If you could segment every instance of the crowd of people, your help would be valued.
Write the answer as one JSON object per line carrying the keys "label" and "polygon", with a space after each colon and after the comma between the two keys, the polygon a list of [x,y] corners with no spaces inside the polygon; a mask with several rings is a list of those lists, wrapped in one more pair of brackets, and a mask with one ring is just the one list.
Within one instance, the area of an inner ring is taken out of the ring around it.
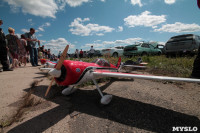
{"label": "crowd of people", "polygon": [[[8,29],[9,34],[5,35],[1,27],[0,28],[0,61],[3,67],[3,69],[0,68],[0,71],[12,71],[16,68],[23,66],[26,66],[27,62],[30,62],[33,67],[41,66],[38,64],[38,60],[43,58],[51,60],[57,60],[61,54],[60,50],[58,56],[56,56],[53,54],[51,54],[51,50],[50,49],[46,49],[45,50],[44,45],[40,46],[40,40],[36,37],[34,28],[30,28],[30,31],[26,33],[22,34],[20,38],[15,34],[15,29],[10,27]],[[76,58],[83,58],[84,54],[84,53],[81,48],[81,50],[76,49],[74,56]],[[92,58],[95,51],[92,45],[91,48],[87,56]],[[3,20],[0,20],[0,27],[3,23]]]}
{"label": "crowd of people", "polygon": [[[22,34],[20,38],[15,34],[15,29],[14,29],[10,27],[8,29],[9,34],[5,35],[1,27],[0,30],[0,61],[3,67],[0,71],[12,71],[16,68],[22,66],[26,66],[28,60],[28,62],[30,62],[33,67],[41,66],[38,63],[38,59],[44,58],[49,59],[54,59],[55,57],[55,55],[51,53],[50,49],[44,49],[44,45],[40,47],[40,40],[38,40],[35,34],[35,30],[34,28],[30,28],[30,31],[26,33]],[[3,23],[3,20],[0,20],[0,27]],[[36,47],[37,43],[39,47],[39,48]]]}
{"label": "crowd of people", "polygon": [[[74,55],[75,58],[83,58],[84,57],[84,52],[83,52],[81,48],[80,52],[78,49],[76,49]],[[86,54],[88,54],[87,57],[92,58],[94,55],[95,51],[92,45],[90,49],[88,52],[89,53],[85,53]]]}

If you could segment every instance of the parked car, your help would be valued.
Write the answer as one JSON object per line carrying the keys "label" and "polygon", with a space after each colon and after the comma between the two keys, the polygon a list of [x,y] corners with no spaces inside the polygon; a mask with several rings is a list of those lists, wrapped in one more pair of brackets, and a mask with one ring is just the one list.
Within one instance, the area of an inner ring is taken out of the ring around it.
{"label": "parked car", "polygon": [[165,45],[165,50],[167,58],[168,57],[174,55],[183,55],[188,54],[193,55],[197,54],[199,46],[200,46],[200,36],[192,34],[183,34],[185,35],[180,35],[171,37],[167,42]]}
{"label": "parked car", "polygon": [[158,48],[155,47],[149,43],[143,42],[140,43],[132,45],[126,46],[124,49],[123,55],[125,56],[129,56],[142,55],[140,56],[147,55],[161,55],[162,53],[162,51]]}
{"label": "parked car", "polygon": [[[100,51],[101,50],[94,50],[94,51],[93,57],[97,57],[95,56],[100,57],[102,56],[102,55]],[[90,57],[90,51],[87,51],[87,57]]]}
{"label": "parked car", "polygon": [[115,46],[117,47],[110,48],[102,49],[102,55],[107,55],[115,57],[118,57],[123,55],[123,52],[124,46]]}
{"label": "parked car", "polygon": [[161,44],[157,42],[151,42],[150,44],[159,49],[162,51],[162,54],[166,53],[165,52],[165,45],[163,44]]}

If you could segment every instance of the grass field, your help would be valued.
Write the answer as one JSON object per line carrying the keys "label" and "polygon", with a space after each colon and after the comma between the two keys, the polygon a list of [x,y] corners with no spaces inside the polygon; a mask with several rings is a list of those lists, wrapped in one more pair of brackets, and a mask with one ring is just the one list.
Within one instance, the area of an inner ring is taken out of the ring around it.
{"label": "grass field", "polygon": [[[142,58],[143,62],[147,62],[148,64],[148,68],[144,71],[151,73],[151,74],[160,75],[170,76],[183,77],[190,77],[192,72],[193,67],[193,63],[195,59],[195,55],[194,57],[181,57],[171,58],[167,58],[163,55],[161,56],[143,56]],[[100,57],[109,61],[111,63],[115,65],[118,59],[119,58],[110,57]],[[122,57],[122,62],[124,62],[128,60],[136,61],[139,58],[137,57],[138,56],[130,58]],[[82,61],[89,62],[90,62],[97,58],[93,57],[95,58],[82,58]]]}

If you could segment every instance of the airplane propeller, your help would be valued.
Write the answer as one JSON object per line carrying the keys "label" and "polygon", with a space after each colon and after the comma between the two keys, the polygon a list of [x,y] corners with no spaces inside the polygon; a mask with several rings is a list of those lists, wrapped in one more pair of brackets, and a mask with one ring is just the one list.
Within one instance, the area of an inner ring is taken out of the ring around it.
{"label": "airplane propeller", "polygon": [[[60,77],[61,73],[61,68],[64,61],[66,57],[68,51],[69,45],[67,45],[64,50],[61,56],[60,57],[60,58],[55,68],[50,70],[49,73],[51,76],[56,77]],[[45,94],[45,98],[47,96],[48,92],[49,92],[53,82],[54,82],[54,78],[53,77],[52,81],[51,81],[49,86]]]}

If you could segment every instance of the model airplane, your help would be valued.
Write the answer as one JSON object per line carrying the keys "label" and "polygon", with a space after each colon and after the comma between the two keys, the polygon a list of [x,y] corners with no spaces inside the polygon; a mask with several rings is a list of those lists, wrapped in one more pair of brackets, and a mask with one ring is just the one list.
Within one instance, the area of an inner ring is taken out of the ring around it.
{"label": "model airplane", "polygon": [[126,62],[122,63],[121,64],[120,69],[125,69],[127,72],[127,68],[143,68],[141,69],[147,68],[147,65],[148,63],[141,61],[143,60],[139,57],[137,60],[138,61],[127,60]]}
{"label": "model airplane", "polygon": [[112,95],[103,95],[103,94],[98,85],[96,81],[96,79],[104,77],[112,77],[131,78],[148,79],[159,80],[174,81],[195,82],[200,82],[200,79],[185,78],[171,77],[158,76],[148,75],[137,74],[125,73],[119,72],[121,60],[121,58],[120,57],[116,66],[109,63],[106,60],[102,59],[98,59],[92,63],[90,63],[78,61],[65,60],[67,51],[68,51],[69,45],[67,45],[67,46],[63,52],[63,53],[58,62],[55,66],[55,68],[42,68],[50,70],[49,74],[54,77],[49,86],[46,92],[45,96],[47,95],[49,91],[54,80],[57,84],[62,86],[66,86],[66,87],[62,92],[62,94],[67,95],[71,94],[72,93],[76,90],[75,87],[76,86],[88,81],[93,81],[96,86],[96,88],[101,96],[101,100],[100,100],[102,104],[109,104],[112,98]]}
{"label": "model airplane", "polygon": [[58,62],[53,62],[49,60],[45,59],[40,59],[41,64],[44,65],[44,68],[54,68],[57,63]]}

